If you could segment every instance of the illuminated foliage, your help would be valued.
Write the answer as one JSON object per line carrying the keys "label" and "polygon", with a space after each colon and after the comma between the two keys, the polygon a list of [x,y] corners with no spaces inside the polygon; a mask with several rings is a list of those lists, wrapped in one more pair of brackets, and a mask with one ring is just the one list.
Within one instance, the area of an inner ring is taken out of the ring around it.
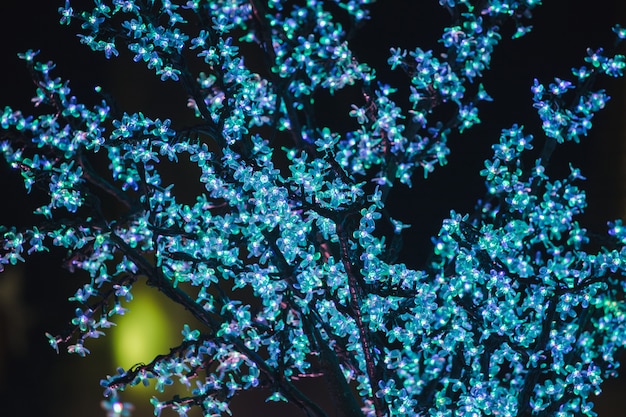
{"label": "illuminated foliage", "polygon": [[[270,389],[269,401],[291,401],[308,416],[324,416],[326,412],[298,389],[298,378],[325,376],[344,416],[595,415],[591,399],[605,379],[616,374],[618,356],[626,343],[624,288],[626,230],[620,221],[610,222],[608,234],[596,243],[578,220],[586,205],[581,172],[573,166],[565,178],[551,178],[546,167],[559,143],[581,141],[591,127],[593,115],[607,104],[608,95],[592,86],[597,76],[622,76],[624,56],[590,49],[583,66],[546,84],[538,80],[530,87],[543,130],[537,140],[519,124],[504,129],[482,171],[487,191],[472,214],[451,212],[434,241],[433,256],[421,271],[394,262],[406,225],[390,217],[385,207],[390,188],[447,163],[449,135],[465,132],[478,122],[481,102],[491,100],[482,78],[503,35],[502,26],[513,21],[515,39],[529,32],[528,19],[539,0],[465,1],[439,0],[453,18],[440,37],[443,54],[432,50],[391,48],[387,65],[407,78],[407,102],[350,51],[349,38],[368,17],[368,0],[294,2],[245,0],[213,1],[95,0],[93,8],[76,10],[69,1],[59,9],[62,24],[77,24],[81,43],[113,60],[126,47],[135,61],[148,67],[162,82],[180,85],[197,120],[191,127],[137,113],[117,113],[106,99],[93,106],[81,104],[66,82],[53,75],[54,63],[39,61],[34,50],[21,54],[38,86],[33,103],[44,111],[32,117],[6,106],[0,117],[0,150],[8,163],[22,174],[27,190],[45,191],[48,201],[36,210],[42,222],[30,228],[2,227],[1,264],[14,264],[53,245],[69,250],[69,268],[82,271],[87,282],[69,300],[77,304],[69,333],[47,336],[52,347],[87,356],[87,339],[102,336],[133,300],[133,286],[148,284],[185,307],[198,325],[183,327],[180,345],[102,380],[108,415],[128,415],[131,406],[120,400],[122,390],[141,383],[157,389],[152,401],[157,417],[165,407],[184,415],[193,406],[208,416],[226,414],[231,400],[242,390]],[[354,127],[340,132],[316,122],[315,97],[320,90],[332,95],[347,88],[360,93],[347,115]],[[203,190],[189,205],[177,198],[176,187],[162,179],[165,169],[191,163]],[[170,399],[157,396],[167,385],[187,386],[189,395]],[[111,201],[121,208],[115,214],[103,204]],[[614,27],[618,42],[626,36],[626,30]],[[96,169],[104,159],[110,171]],[[442,104],[453,111],[437,113]]]}

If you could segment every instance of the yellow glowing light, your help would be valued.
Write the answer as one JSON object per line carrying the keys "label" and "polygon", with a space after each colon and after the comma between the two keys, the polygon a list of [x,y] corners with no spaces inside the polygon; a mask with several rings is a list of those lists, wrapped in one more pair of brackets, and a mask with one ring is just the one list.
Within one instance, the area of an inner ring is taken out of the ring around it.
{"label": "yellow glowing light", "polygon": [[117,366],[121,366],[127,369],[138,363],[151,361],[155,356],[168,353],[170,347],[176,344],[174,325],[166,310],[171,303],[155,290],[141,286],[135,286],[133,290],[134,299],[123,306],[129,310],[124,316],[114,318],[117,324],[111,333],[114,359]]}

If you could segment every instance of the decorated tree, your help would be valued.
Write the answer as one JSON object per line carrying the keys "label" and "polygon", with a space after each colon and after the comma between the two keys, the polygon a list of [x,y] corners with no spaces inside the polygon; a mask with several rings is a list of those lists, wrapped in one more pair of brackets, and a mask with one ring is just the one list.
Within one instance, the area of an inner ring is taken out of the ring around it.
{"label": "decorated tree", "polygon": [[[626,340],[624,289],[626,229],[619,220],[609,222],[608,233],[590,232],[579,221],[587,205],[581,170],[570,164],[565,173],[549,163],[562,144],[584,141],[595,113],[605,107],[609,96],[595,84],[599,77],[620,77],[626,62],[615,50],[626,34],[626,29],[614,26],[615,45],[589,50],[583,62],[552,80],[536,80],[529,87],[542,128],[532,134],[519,123],[504,127],[480,173],[486,186],[471,212],[451,211],[432,240],[432,251],[420,267],[408,266],[401,256],[403,239],[421,219],[399,220],[387,200],[393,188],[428,176],[448,161],[448,138],[468,133],[480,121],[480,106],[492,99],[482,80],[503,37],[521,38],[530,31],[531,12],[541,4],[539,0],[438,1],[450,18],[435,49],[391,47],[383,77],[350,48],[369,16],[369,1],[213,1],[95,0],[93,6],[67,1],[59,10],[62,24],[75,25],[82,44],[114,60],[123,48],[164,83],[184,90],[193,121],[157,118],[141,112],[125,112],[103,88],[95,87],[102,100],[86,105],[55,72],[55,64],[39,60],[36,50],[21,53],[36,85],[34,116],[5,106],[0,119],[0,151],[10,166],[21,174],[28,193],[46,196],[35,212],[40,221],[29,227],[2,226],[0,264],[13,265],[56,246],[66,250],[65,266],[85,281],[70,300],[77,307],[67,331],[47,334],[51,347],[86,357],[91,339],[101,337],[132,304],[134,288],[147,285],[184,307],[195,324],[183,326],[181,344],[102,380],[107,411],[114,416],[128,414],[122,391],[136,385],[153,385],[155,416],[168,407],[183,415],[196,406],[207,416],[228,414],[230,404],[245,390],[269,389],[268,401],[290,401],[306,416],[480,416],[594,416],[592,399],[605,379],[615,376]],[[327,411],[299,389],[303,378],[323,378],[336,407]],[[319,102],[326,96],[346,101],[345,123],[334,127],[323,121]],[[184,171],[184,181],[199,184],[192,201],[178,197],[179,183],[164,180],[172,170]],[[172,383],[186,387],[187,394],[166,398],[158,393]]]}

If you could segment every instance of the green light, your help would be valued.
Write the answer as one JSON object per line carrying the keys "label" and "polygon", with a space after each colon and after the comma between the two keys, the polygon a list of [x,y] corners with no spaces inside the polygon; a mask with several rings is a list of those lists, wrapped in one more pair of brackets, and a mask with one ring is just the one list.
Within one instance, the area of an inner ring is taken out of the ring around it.
{"label": "green light", "polygon": [[133,288],[134,299],[124,306],[130,310],[126,315],[116,318],[117,325],[111,333],[114,359],[115,363],[127,369],[135,364],[152,360],[155,356],[169,352],[169,347],[176,344],[174,327],[170,316],[166,314],[164,307],[168,304],[167,300],[163,299],[156,290],[138,286]]}

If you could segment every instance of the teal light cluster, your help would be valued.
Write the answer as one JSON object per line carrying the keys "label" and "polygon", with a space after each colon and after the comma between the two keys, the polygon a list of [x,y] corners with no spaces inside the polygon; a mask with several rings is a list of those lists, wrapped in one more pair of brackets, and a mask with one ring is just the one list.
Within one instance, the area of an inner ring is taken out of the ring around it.
{"label": "teal light cluster", "polygon": [[[154,415],[169,407],[183,417],[194,406],[207,416],[224,415],[240,391],[269,389],[268,401],[291,401],[308,416],[325,416],[325,411],[297,388],[299,379],[326,376],[345,416],[595,416],[592,400],[604,380],[617,375],[618,358],[626,343],[626,309],[624,302],[626,263],[626,229],[617,219],[599,244],[579,221],[587,205],[582,172],[572,165],[564,177],[551,177],[546,167],[560,144],[584,140],[595,114],[607,105],[608,95],[592,83],[597,77],[622,77],[624,55],[589,49],[583,65],[546,84],[538,80],[528,87],[543,130],[531,133],[519,123],[504,129],[479,175],[485,179],[485,194],[471,214],[452,211],[433,240],[433,256],[419,271],[396,261],[402,236],[413,229],[390,215],[385,205],[392,186],[410,185],[417,174],[427,177],[448,161],[450,136],[465,134],[480,122],[480,105],[493,100],[482,80],[503,37],[519,38],[530,31],[529,16],[541,1],[470,1],[439,0],[451,16],[452,25],[443,28],[437,50],[390,48],[387,69],[404,76],[406,98],[351,51],[350,36],[369,18],[369,1],[257,1],[94,0],[92,9],[69,0],[59,9],[62,24],[77,25],[81,43],[113,60],[129,56],[165,83],[176,83],[186,92],[195,123],[189,126],[141,113],[118,112],[105,96],[98,104],[81,104],[66,81],[54,76],[55,64],[40,62],[36,50],[21,54],[36,83],[33,117],[6,106],[0,116],[0,152],[13,169],[20,171],[27,191],[48,196],[36,211],[42,222],[30,228],[0,227],[0,266],[25,261],[27,255],[57,246],[69,251],[68,266],[86,280],[69,300],[77,305],[68,333],[47,336],[51,347],[86,356],[90,338],[101,337],[132,304],[134,286],[147,284],[186,308],[196,324],[183,326],[179,346],[102,380],[108,415],[128,416],[132,407],[121,400],[123,390],[138,384],[155,386]],[[343,131],[322,124],[315,119],[315,101],[320,90],[332,96],[344,91],[355,92]],[[192,165],[188,180],[202,185],[193,202],[177,198],[177,184],[165,181],[167,167]],[[162,398],[164,387],[176,384],[186,387],[188,395]],[[624,29],[614,26],[617,44],[626,36]],[[106,209],[104,201],[114,201],[117,210]]]}

